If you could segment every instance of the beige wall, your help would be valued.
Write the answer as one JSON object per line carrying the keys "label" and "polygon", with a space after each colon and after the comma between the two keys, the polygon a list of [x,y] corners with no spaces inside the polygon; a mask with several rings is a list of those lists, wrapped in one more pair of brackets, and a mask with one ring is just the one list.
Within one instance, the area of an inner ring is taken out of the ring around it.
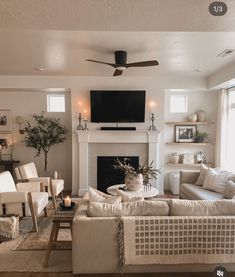
{"label": "beige wall", "polygon": [[[24,135],[19,134],[19,126],[16,122],[16,116],[22,116],[26,120],[32,120],[31,116],[35,113],[39,114],[43,111],[47,111],[47,93],[42,91],[28,90],[21,90],[19,91],[15,90],[7,91],[1,90],[0,95],[1,99],[0,104],[0,109],[8,109],[12,110],[13,128],[13,140],[14,144],[13,153],[13,158],[20,161],[21,164],[33,161],[36,163],[38,171],[43,171],[44,163],[43,155],[40,157],[34,157],[35,153],[35,150],[31,148],[26,148],[23,142]],[[66,113],[46,113],[47,116],[58,117],[61,119],[61,123],[67,127],[69,131],[68,139],[63,143],[53,146],[49,152],[48,161],[48,170],[53,172],[56,170],[61,173],[62,176],[65,180],[65,185],[67,190],[71,190],[71,184],[72,182],[71,177],[72,173],[71,166],[71,155],[72,150],[71,143],[71,107],[70,92],[65,92],[66,106]]]}
{"label": "beige wall", "polygon": [[[168,173],[172,171],[179,171],[180,168],[170,166],[167,166],[167,162],[170,162],[169,158],[172,153],[177,152],[181,154],[191,153],[195,155],[201,150],[206,156],[207,162],[214,164],[215,162],[215,138],[217,115],[217,107],[218,95],[217,91],[183,90],[166,90],[165,95],[165,101],[164,118],[165,122],[178,121],[187,121],[188,115],[195,113],[200,110],[204,110],[206,113],[206,121],[215,122],[215,124],[202,126],[197,126],[198,131],[203,132],[207,132],[209,135],[209,139],[213,144],[208,146],[176,145],[165,145],[164,149],[165,169],[165,177],[164,184],[166,190],[168,187]],[[170,96],[173,95],[188,95],[188,113],[170,113]],[[175,126],[166,124],[164,128],[164,142],[174,142],[175,136],[175,131],[174,133]],[[180,169],[188,170],[198,170],[194,168],[187,167]]]}
{"label": "beige wall", "polygon": [[[97,77],[57,76],[50,77],[48,76],[0,76],[0,87],[5,89],[10,88],[21,89],[23,91],[19,91],[19,100],[24,89],[39,88],[66,88],[71,90],[71,118],[70,122],[72,125],[72,152],[64,154],[69,158],[63,158],[57,156],[61,154],[56,148],[52,153],[52,158],[56,163],[60,162],[65,171],[65,174],[70,174],[72,166],[72,188],[78,188],[78,160],[77,137],[75,132],[78,121],[77,119],[79,110],[78,101],[82,100],[89,109],[89,93],[91,89],[142,89],[146,90],[146,124],[131,124],[131,126],[135,126],[139,129],[145,129],[149,127],[150,123],[150,112],[148,108],[148,104],[151,99],[159,103],[156,111],[156,123],[157,127],[161,132],[160,138],[159,153],[160,153],[159,166],[162,172],[160,179],[160,185],[159,189],[163,190],[164,165],[165,161],[164,156],[164,127],[165,95],[165,91],[169,89],[185,89],[193,92],[207,89],[206,88],[206,81],[202,78],[189,78],[161,76],[157,76],[153,78],[122,77],[118,78],[108,77]],[[39,101],[34,98],[34,94],[28,93],[25,98],[30,105],[24,105],[23,110],[27,111],[28,114],[33,113],[35,109],[39,111],[38,105]],[[105,124],[89,124],[89,128],[97,129]],[[13,107],[17,112],[17,101],[13,96],[12,101],[14,102]],[[197,99],[199,107],[201,102],[202,104],[204,99]],[[24,152],[18,152],[20,156],[24,156]],[[78,191],[74,189],[74,194]],[[4,94],[8,96],[8,92]],[[217,110],[215,106],[213,110]],[[213,97],[213,92],[210,96]]]}

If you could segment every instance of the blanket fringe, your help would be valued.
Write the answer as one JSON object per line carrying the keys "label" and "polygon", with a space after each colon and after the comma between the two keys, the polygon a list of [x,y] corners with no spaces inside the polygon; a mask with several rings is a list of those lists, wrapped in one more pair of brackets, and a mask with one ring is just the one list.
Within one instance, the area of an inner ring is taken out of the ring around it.
{"label": "blanket fringe", "polygon": [[119,247],[119,256],[120,260],[119,269],[120,273],[123,273],[123,270],[125,262],[124,245],[124,233],[123,222],[121,217],[117,217],[116,220],[118,224],[117,229],[118,227],[117,234],[117,239]]}

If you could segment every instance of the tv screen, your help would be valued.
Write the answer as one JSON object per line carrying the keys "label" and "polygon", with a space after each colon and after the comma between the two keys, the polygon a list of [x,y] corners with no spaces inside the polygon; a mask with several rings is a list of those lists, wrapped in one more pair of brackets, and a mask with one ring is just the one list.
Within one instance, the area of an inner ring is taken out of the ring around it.
{"label": "tv screen", "polygon": [[145,91],[102,91],[94,90],[90,92],[91,119],[91,122],[145,122]]}

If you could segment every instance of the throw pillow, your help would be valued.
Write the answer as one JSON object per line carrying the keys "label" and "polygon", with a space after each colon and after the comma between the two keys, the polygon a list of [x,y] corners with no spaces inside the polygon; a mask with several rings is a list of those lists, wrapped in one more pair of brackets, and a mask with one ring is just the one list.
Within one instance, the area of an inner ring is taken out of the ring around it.
{"label": "throw pillow", "polygon": [[115,204],[99,203],[91,202],[88,206],[87,212],[88,216],[93,217],[106,217],[129,216],[165,216],[169,215],[169,206],[167,202],[163,201],[135,201],[131,202],[119,203]]}
{"label": "throw pillow", "polygon": [[232,180],[228,180],[225,185],[224,194],[222,195],[226,198],[231,199],[235,196],[235,184]]}
{"label": "throw pillow", "polygon": [[222,194],[224,193],[225,185],[231,173],[226,171],[218,172],[214,169],[209,168],[207,173],[203,184],[203,188],[209,190],[217,192]]}
{"label": "throw pillow", "polygon": [[125,192],[118,189],[116,191],[118,196],[120,196],[122,200],[122,202],[126,202],[139,201],[144,201],[144,198],[142,197],[136,196],[132,194],[128,193],[125,193]]}
{"label": "throw pillow", "polygon": [[203,164],[201,164],[200,173],[200,174],[195,184],[196,185],[202,186],[204,182],[206,176],[207,170],[208,172],[208,167]]}
{"label": "throw pillow", "polygon": [[219,215],[224,216],[231,215],[235,215],[235,201],[233,200],[184,200],[172,199],[169,204],[170,208],[170,215],[173,216],[217,216]]}
{"label": "throw pillow", "polygon": [[100,202],[113,204],[122,202],[121,201],[121,197],[119,196],[113,196],[106,194],[91,187],[89,187],[89,198],[90,202]]}

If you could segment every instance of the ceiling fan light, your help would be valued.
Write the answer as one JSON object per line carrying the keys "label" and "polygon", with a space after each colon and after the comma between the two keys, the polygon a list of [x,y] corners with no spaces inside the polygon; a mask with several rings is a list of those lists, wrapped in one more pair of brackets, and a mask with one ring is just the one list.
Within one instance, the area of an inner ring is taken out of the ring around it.
{"label": "ceiling fan light", "polygon": [[117,70],[121,70],[122,71],[126,69],[127,68],[123,66],[120,66],[116,67]]}

